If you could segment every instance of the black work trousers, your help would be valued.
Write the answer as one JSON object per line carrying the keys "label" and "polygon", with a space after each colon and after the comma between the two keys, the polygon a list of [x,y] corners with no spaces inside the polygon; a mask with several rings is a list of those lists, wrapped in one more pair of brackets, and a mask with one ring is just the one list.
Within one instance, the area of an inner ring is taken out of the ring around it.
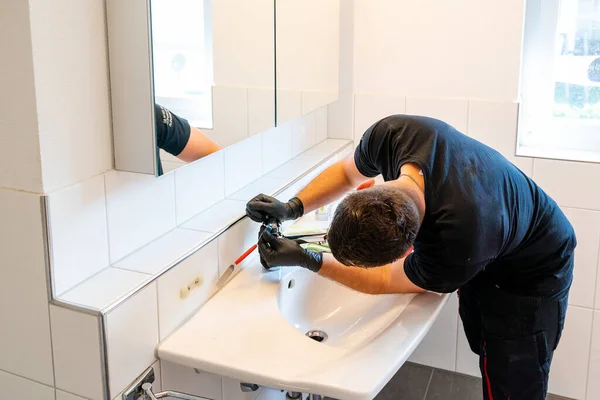
{"label": "black work trousers", "polygon": [[564,325],[568,299],[568,291],[558,299],[552,300],[542,297],[528,297],[508,293],[493,284],[489,284],[481,274],[459,289],[459,312],[471,350],[480,356],[480,368],[483,380],[483,400],[545,400],[547,391],[550,367],[554,351],[558,345]]}

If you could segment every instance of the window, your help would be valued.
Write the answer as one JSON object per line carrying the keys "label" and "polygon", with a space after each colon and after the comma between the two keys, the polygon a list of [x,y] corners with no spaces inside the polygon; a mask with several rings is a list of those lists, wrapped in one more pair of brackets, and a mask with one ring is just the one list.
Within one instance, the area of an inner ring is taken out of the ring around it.
{"label": "window", "polygon": [[527,0],[523,53],[518,155],[600,162],[600,0]]}
{"label": "window", "polygon": [[211,0],[151,0],[152,36],[155,101],[178,115],[187,119],[192,126],[209,129],[213,128],[212,107],[213,61],[211,14]]}

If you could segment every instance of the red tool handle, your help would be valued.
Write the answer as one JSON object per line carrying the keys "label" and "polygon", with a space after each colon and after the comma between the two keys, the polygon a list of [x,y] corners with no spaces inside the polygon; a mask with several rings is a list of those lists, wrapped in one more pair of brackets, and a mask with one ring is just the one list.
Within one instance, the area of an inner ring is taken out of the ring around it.
{"label": "red tool handle", "polygon": [[235,259],[234,265],[237,265],[244,261],[244,259],[248,257],[257,247],[257,244],[255,244],[251,247],[245,252],[236,260]]}

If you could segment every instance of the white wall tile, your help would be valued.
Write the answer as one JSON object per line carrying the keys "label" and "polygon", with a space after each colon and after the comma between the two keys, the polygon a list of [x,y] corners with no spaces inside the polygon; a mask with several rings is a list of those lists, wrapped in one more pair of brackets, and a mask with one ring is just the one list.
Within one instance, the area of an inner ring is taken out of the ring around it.
{"label": "white wall tile", "polygon": [[37,102],[44,189],[50,191],[88,179],[112,168],[111,121],[110,110],[107,53],[107,41],[104,6],[103,2],[75,2],[68,0],[60,0],[51,4],[42,0],[32,0],[30,4],[32,41]]}
{"label": "white wall tile", "polygon": [[224,198],[225,192],[225,172],[223,160],[224,152],[220,151],[179,169],[175,173],[175,194],[177,223],[181,224],[200,212],[213,205]]}
{"label": "white wall tile", "polygon": [[108,235],[104,179],[102,175],[49,195],[49,207],[50,227],[52,238],[52,272],[54,281],[55,293],[60,295],[108,266],[109,262],[108,247]]}
{"label": "white wall tile", "polygon": [[87,399],[68,393],[64,392],[60,390],[56,390],[56,400],[87,400]]}
{"label": "white wall tile", "polygon": [[290,160],[292,158],[291,154],[291,123],[286,123],[262,134],[262,175],[266,174],[275,168]]}
{"label": "white wall tile", "polygon": [[243,141],[224,150],[225,182],[225,196],[229,196],[253,181],[259,178],[262,174],[262,137],[258,135]]}
{"label": "white wall tile", "polygon": [[233,87],[215,86],[213,89],[213,109],[214,127],[213,131],[205,131],[205,133],[224,148],[247,138],[248,136],[248,106],[247,89],[243,87]]}
{"label": "white wall tile", "polygon": [[328,137],[353,140],[354,136],[354,94],[350,91],[341,91],[337,102],[327,105],[328,113]]}
{"label": "white wall tile", "polygon": [[253,88],[248,88],[248,132],[250,136],[266,131],[274,127],[275,121],[275,110],[274,106],[275,98],[275,92],[273,89]]}
{"label": "white wall tile", "polygon": [[98,310],[102,310],[111,304],[151,279],[151,275],[109,267],[77,286],[60,296],[59,299],[66,302]]}
{"label": "white wall tile", "polygon": [[56,387],[65,391],[95,400],[100,400],[104,399],[103,390],[102,361],[100,345],[100,326],[98,317],[51,305],[50,310]]}
{"label": "white wall tile", "polygon": [[354,134],[353,136],[355,143],[358,143],[367,129],[376,122],[385,117],[396,114],[402,114],[406,113],[406,98],[403,96],[393,96],[381,94],[356,93],[355,98],[354,123]]}
{"label": "white wall tile", "polygon": [[149,242],[174,228],[176,224],[175,210],[174,175],[170,174],[158,178],[125,172],[111,171],[105,175],[107,196],[107,206],[110,254],[111,262],[117,261]]}
{"label": "white wall tile", "polygon": [[158,343],[158,321],[156,284],[152,283],[105,316],[106,320],[108,365],[109,372],[109,385],[111,395],[117,394],[124,390],[127,386],[155,361],[155,349]]}
{"label": "white wall tile", "polygon": [[242,392],[241,388],[240,386],[241,382],[227,377],[223,377],[223,400],[253,400],[257,398],[261,393],[262,389],[260,388],[255,392]]}
{"label": "white wall tile", "polygon": [[[0,280],[3,284],[0,293],[0,369],[23,376],[48,385],[53,385],[53,378],[50,331],[44,250],[42,234],[42,222],[39,196],[22,192],[0,190],[0,253],[2,257],[2,267],[0,267]],[[20,307],[14,307],[17,300]]]}
{"label": "white wall tile", "polygon": [[327,139],[328,135],[328,109],[326,106],[318,109],[314,112],[315,118],[315,143],[319,143]]}
{"label": "white wall tile", "polygon": [[594,298],[596,287],[596,280],[600,239],[600,212],[577,209],[563,208],[563,211],[575,229],[578,243],[575,252],[575,258],[574,277],[569,298],[569,304],[583,307],[594,308]]}
{"label": "white wall tile", "polygon": [[2,391],[2,400],[55,400],[55,392],[53,387],[43,385],[39,383],[14,375],[1,371],[0,372],[0,387]]}
{"label": "white wall tile", "polygon": [[153,275],[177,261],[204,242],[211,235],[206,232],[194,231],[186,229],[176,228],[137,251],[129,256],[114,264],[114,267]]}
{"label": "white wall tile", "polygon": [[[216,289],[216,283],[218,279],[218,254],[216,241],[213,241],[177,265],[157,280],[158,296],[159,326],[160,340],[164,340],[169,335],[209,299]],[[195,279],[200,274],[202,278],[201,286],[193,286],[187,297],[181,299],[180,290],[193,283]]]}
{"label": "white wall tile", "polygon": [[240,218],[245,214],[246,201],[231,200],[227,199],[218,203],[214,206],[208,209],[181,226],[181,228],[188,229],[197,230],[211,233],[215,233],[220,230],[231,224]]}
{"label": "white wall tile", "polygon": [[415,97],[409,96],[406,100],[406,113],[410,115],[417,115],[429,117],[441,120],[451,125],[462,133],[467,134],[468,116],[469,104],[468,100],[462,99],[435,98],[419,97]]}
{"label": "white wall tile", "polygon": [[298,90],[277,88],[277,125],[280,125],[289,122],[302,116],[302,93]]}
{"label": "white wall tile", "polygon": [[180,168],[186,164],[180,163],[168,162],[162,161],[163,173],[163,175],[166,175],[170,173],[179,169]]}
{"label": "white wall tile", "polygon": [[315,139],[315,116],[313,112],[302,117],[292,121],[292,158],[307,150],[316,144]]}
{"label": "white wall tile", "polygon": [[464,330],[462,321],[459,316],[458,321],[458,332],[457,349],[456,372],[481,378],[481,373],[479,367],[479,356],[472,352],[469,346]]}
{"label": "white wall tile", "polygon": [[247,202],[255,196],[261,193],[271,195],[286,185],[288,181],[278,178],[274,178],[262,177],[241,189],[237,192],[228,197],[230,199],[243,201]]}
{"label": "white wall tile", "polygon": [[565,326],[559,346],[555,352],[551,368],[549,387],[549,392],[555,394],[566,397],[576,399],[584,399],[588,377],[587,376],[592,328],[592,319],[593,311],[588,309],[581,308],[573,306],[569,306],[567,313],[567,317]]}
{"label": "white wall tile", "polygon": [[345,140],[337,139],[326,139],[325,141],[321,142],[294,158],[295,160],[302,159],[311,159],[315,160],[315,164],[324,160],[329,157],[336,154],[343,147],[348,145],[349,141]]}
{"label": "white wall tile", "polygon": [[[219,275],[224,274],[228,267],[251,247],[258,242],[259,224],[247,218],[245,218],[218,237],[219,265]],[[236,273],[253,258],[250,254],[240,265],[236,266]]]}
{"label": "white wall tile", "polygon": [[185,367],[178,364],[168,362],[161,359],[162,378],[162,382],[164,390],[178,391],[186,393],[192,394],[214,400],[222,400],[222,379],[220,376],[201,371],[197,372],[194,369]]}
{"label": "white wall tile", "polygon": [[600,210],[600,185],[590,183],[600,181],[600,164],[541,159],[534,159],[533,178],[540,187],[550,195],[560,206],[567,207],[583,208],[596,210]]}
{"label": "white wall tile", "polygon": [[434,323],[427,335],[410,357],[409,361],[442,369],[451,371],[455,371],[457,336],[457,326],[458,302],[456,293],[453,293],[438,318]]}
{"label": "white wall tile", "polygon": [[273,170],[266,175],[266,177],[284,179],[288,181],[294,180],[314,166],[315,162],[311,159],[294,159],[282,165]]}
{"label": "white wall tile", "polygon": [[594,311],[593,322],[592,340],[591,345],[589,370],[588,374],[587,395],[586,399],[591,400],[600,399],[600,311]]}
{"label": "white wall tile", "polygon": [[337,100],[339,95],[338,91],[308,90],[304,90],[302,93],[302,110],[303,114],[313,112],[322,107],[326,107],[328,104],[333,103]]}
{"label": "white wall tile", "polygon": [[10,57],[3,57],[2,74],[0,74],[0,86],[4,95],[0,97],[0,123],[2,127],[0,153],[0,187],[16,188],[38,193],[42,192],[42,176],[35,90],[31,37],[31,30],[29,20],[29,2],[5,2],[0,13],[0,36],[11,39],[0,42],[0,54],[10,54]]}

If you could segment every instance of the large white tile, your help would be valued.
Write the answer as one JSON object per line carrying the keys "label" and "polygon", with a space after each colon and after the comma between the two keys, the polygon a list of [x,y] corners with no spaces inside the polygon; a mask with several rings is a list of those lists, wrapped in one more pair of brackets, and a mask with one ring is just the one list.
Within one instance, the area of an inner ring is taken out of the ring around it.
{"label": "large white tile", "polygon": [[355,108],[355,97],[352,91],[344,91],[339,93],[339,100],[327,106],[328,112],[328,123],[327,134],[329,138],[336,138],[354,140],[354,121],[355,117],[354,112]]}
{"label": "large white tile", "polygon": [[106,320],[108,364],[110,394],[117,394],[124,390],[127,386],[155,361],[155,349],[158,343],[158,320],[156,283],[152,283],[105,316]]}
{"label": "large white tile", "polygon": [[285,179],[275,178],[262,177],[246,186],[235,193],[228,197],[230,199],[244,201],[248,201],[258,194],[263,193],[269,195],[271,195],[283,187],[288,183]]}
{"label": "large white tile", "polygon": [[273,89],[255,88],[248,88],[248,132],[250,136],[266,131],[274,127],[275,121],[275,109],[274,105],[275,101],[275,92]]}
{"label": "large white tile", "polygon": [[79,182],[109,170],[112,166],[111,122],[108,75],[106,22],[103,2],[75,2],[68,0],[60,0],[51,4],[42,0],[34,0],[30,3],[31,31],[35,69],[35,83],[44,188],[47,192]]}
{"label": "large white tile", "polygon": [[475,139],[493,148],[499,152],[528,175],[531,176],[533,159],[529,158],[516,156],[517,138],[518,103],[512,102],[486,101],[474,100],[469,102],[468,132],[464,132]]}
{"label": "large white tile", "polygon": [[290,160],[292,158],[291,147],[291,137],[292,133],[291,129],[292,123],[285,123],[262,134],[262,175],[266,174],[275,168]]}
{"label": "large white tile", "polygon": [[381,94],[376,94],[356,93],[355,98],[354,127],[354,133],[353,137],[355,142],[358,143],[362,137],[364,133],[369,127],[383,118],[392,115],[406,113],[406,98],[403,96],[392,96]]}
{"label": "large white tile", "polygon": [[326,106],[318,109],[314,112],[315,116],[315,143],[320,143],[328,138],[328,109]]}
{"label": "large white tile", "polygon": [[600,399],[600,311],[594,311],[593,322],[592,338],[590,354],[590,360],[588,374],[587,395],[586,399],[591,400]]}
{"label": "large white tile", "polygon": [[0,36],[11,39],[0,42],[0,54],[10,54],[10,57],[3,57],[2,74],[0,74],[0,86],[4,95],[0,97],[0,123],[2,127],[2,146],[0,146],[0,187],[16,188],[42,194],[42,176],[37,118],[36,99],[31,38],[31,30],[29,20],[29,2],[5,2],[0,15]]}
{"label": "large white tile", "polygon": [[177,221],[179,225],[224,198],[225,192],[225,172],[223,160],[224,153],[220,151],[179,169],[175,173],[175,194]]}
{"label": "large white tile", "polygon": [[102,310],[114,302],[126,295],[131,291],[148,281],[152,277],[146,274],[109,267],[102,271],[96,275],[60,296],[59,299],[66,302],[98,310]]}
{"label": "large white tile", "polygon": [[66,189],[49,195],[49,209],[50,229],[52,240],[52,271],[56,295],[60,295],[108,266],[109,262],[108,247],[108,235],[104,179],[101,175]]}
{"label": "large white tile", "polygon": [[176,228],[137,251],[129,256],[114,264],[114,267],[153,275],[160,272],[163,269],[179,260],[189,252],[203,243],[211,235],[206,232],[194,231],[186,229]]}
{"label": "large white tile", "polygon": [[213,108],[214,128],[212,132],[206,132],[214,140],[224,148],[247,138],[248,136],[248,98],[247,89],[242,87],[233,87],[215,86],[213,89]]}
{"label": "large white tile", "polygon": [[[216,241],[213,241],[175,266],[157,280],[160,341],[168,336],[210,298],[215,291],[218,278],[218,254]],[[186,297],[182,298],[181,290],[189,286],[191,289]],[[195,278],[201,277],[200,285],[194,285]]]}
{"label": "large white tile", "polygon": [[533,178],[540,187],[550,195],[560,206],[567,207],[583,208],[595,210],[600,210],[600,185],[590,183],[600,181],[600,164],[565,161],[541,159],[534,159]]}
{"label": "large white tile", "polygon": [[57,389],[56,392],[56,400],[89,400],[82,397],[77,396],[73,394],[65,392],[62,391]]}
{"label": "large white tile", "polygon": [[110,254],[111,262],[117,261],[151,241],[174,228],[176,224],[175,209],[174,178],[173,174],[166,175],[159,178],[117,171],[112,171],[105,175],[107,196],[107,206]]}
{"label": "large white tile", "polygon": [[302,110],[303,114],[313,112],[334,102],[337,101],[339,95],[338,91],[328,90],[330,91],[320,90],[303,90],[302,93]]}
{"label": "large white tile", "polygon": [[577,209],[563,208],[563,211],[573,226],[575,230],[577,238],[577,246],[575,250],[575,258],[574,277],[569,298],[569,304],[583,307],[594,308],[594,298],[596,287],[596,280],[600,239],[600,212]]}
{"label": "large white tile", "polygon": [[55,400],[55,392],[53,387],[47,386],[0,370],[0,387],[2,391],[2,400]]}
{"label": "large white tile", "polygon": [[421,97],[412,97],[408,96],[406,100],[406,113],[410,115],[417,115],[429,117],[441,120],[451,125],[459,131],[465,134],[467,133],[469,104],[468,100],[462,99],[433,98]]}
{"label": "large white tile", "polygon": [[555,394],[566,397],[576,399],[584,399],[588,377],[588,363],[590,355],[590,345],[592,330],[592,323],[593,311],[588,309],[581,308],[573,306],[569,306],[567,313],[566,323],[559,346],[555,352],[551,368],[549,384],[549,392]]}
{"label": "large white tile", "polygon": [[223,400],[254,400],[261,394],[262,388],[260,388],[254,392],[242,392],[240,385],[241,383],[240,381],[226,377],[223,377]]}
{"label": "large white tile", "polygon": [[164,390],[177,391],[192,394],[214,400],[222,400],[222,378],[217,375],[189,368],[170,362],[161,360],[162,382]]}
{"label": "large white tile", "polygon": [[293,159],[310,159],[315,160],[315,164],[324,160],[325,159],[334,155],[342,148],[347,145],[350,141],[341,139],[326,139],[307,150]]}
{"label": "large white tile", "polygon": [[[224,274],[228,267],[249,249],[258,242],[258,238],[259,224],[247,218],[245,218],[218,237],[219,257],[219,265],[220,275]],[[236,267],[235,274],[253,258],[251,254],[240,264]]]}
{"label": "large white tile", "polygon": [[310,113],[292,121],[292,144],[291,142],[292,150],[292,158],[307,150],[316,144],[315,139],[315,117],[314,113]]}
{"label": "large white tile", "polygon": [[456,372],[481,378],[481,373],[479,367],[479,356],[472,352],[469,346],[464,330],[462,321],[459,316],[458,321],[458,330],[457,349]]}
{"label": "large white tile", "polygon": [[53,379],[50,328],[46,279],[42,221],[39,196],[22,192],[0,190],[0,252],[2,259],[0,270],[0,280],[3,284],[0,293],[0,369],[20,375],[48,385],[53,385]]}
{"label": "large white tile", "polygon": [[288,162],[273,170],[265,176],[267,177],[284,179],[290,181],[296,179],[303,174],[313,167],[316,163],[314,159],[302,158],[300,159],[294,159]]}
{"label": "large white tile", "polygon": [[50,310],[56,387],[65,391],[95,400],[101,400],[105,397],[103,391],[102,360],[100,345],[100,330],[99,317],[81,313],[68,309],[50,305]]}
{"label": "large white tile", "polygon": [[245,215],[245,210],[246,202],[242,201],[225,199],[182,225],[181,228],[188,229],[197,230],[211,233],[215,233],[220,230],[228,226]]}
{"label": "large white tile", "polygon": [[277,88],[277,126],[291,121],[302,116],[302,92],[298,90]]}
{"label": "large white tile", "polygon": [[458,306],[457,295],[453,293],[448,302],[426,336],[411,356],[409,361],[442,369],[451,371],[455,371],[457,336],[457,324]]}
{"label": "large white tile", "polygon": [[262,136],[256,135],[224,150],[225,186],[225,197],[229,196],[253,181],[259,178],[262,174]]}

